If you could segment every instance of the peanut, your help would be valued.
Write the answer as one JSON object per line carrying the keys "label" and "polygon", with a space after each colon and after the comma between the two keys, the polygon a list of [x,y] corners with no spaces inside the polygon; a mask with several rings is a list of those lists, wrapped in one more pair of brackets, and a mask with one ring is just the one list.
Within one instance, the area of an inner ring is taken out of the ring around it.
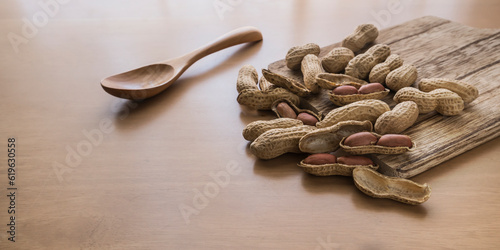
{"label": "peanut", "polygon": [[374,127],[376,132],[380,134],[389,134],[387,133],[397,134],[402,132],[411,126],[415,123],[417,119],[419,114],[419,110],[418,106],[415,102],[411,101],[403,101],[395,106],[391,111],[385,113],[378,117],[375,123]]}
{"label": "peanut", "polygon": [[[307,158],[303,160],[297,165],[300,167],[307,173],[318,176],[330,176],[335,175],[348,176],[352,176],[353,170],[357,168],[369,168],[374,170],[378,169],[378,166],[373,164],[369,165],[350,165],[338,163],[331,163],[331,160],[324,164],[313,164],[306,162]],[[348,162],[354,163],[352,159],[347,159]],[[321,163],[320,160],[317,160],[317,163]],[[358,160],[358,163],[363,163]],[[369,163],[369,160],[364,162]],[[317,154],[320,155],[325,155],[323,154]],[[325,156],[326,157],[330,158],[331,157]]]}
{"label": "peanut", "polygon": [[386,198],[412,205],[420,204],[428,200],[431,194],[431,188],[426,184],[419,184],[410,180],[404,179],[403,178],[389,177],[381,174],[371,169],[365,168],[354,168],[352,175],[356,186],[359,190],[368,195],[375,198]]}
{"label": "peanut", "polygon": [[258,80],[258,74],[256,70],[253,66],[249,65],[244,65],[239,71],[236,85],[238,93],[240,93],[244,90],[248,89],[253,90],[258,90],[257,84]]}
{"label": "peanut", "polygon": [[362,156],[340,156],[342,157],[338,157],[337,162],[341,164],[350,165],[374,165],[373,161],[370,158]]}
{"label": "peanut", "polygon": [[384,44],[376,44],[368,49],[365,53],[365,54],[369,54],[372,55],[375,60],[375,64],[376,62],[377,64],[383,62],[390,56],[391,52],[390,48],[388,45]]}
{"label": "peanut", "polygon": [[248,106],[248,107],[259,110],[270,110],[272,105],[275,100],[280,99],[285,99],[290,100],[293,104],[298,104],[300,101],[299,97],[285,89],[281,88],[277,88],[269,91],[261,91],[257,89],[245,89],[238,95],[237,100],[239,104]]}
{"label": "peanut", "polygon": [[344,74],[343,74],[321,73],[316,76],[317,83],[321,88],[328,89],[333,89],[337,87],[342,86],[343,83],[349,83],[352,85],[353,82],[362,85],[367,84],[367,82]]}
{"label": "peanut", "polygon": [[344,141],[344,145],[352,147],[359,146],[372,145],[376,144],[378,139],[376,136],[369,132],[360,132],[351,135],[347,137]]}
{"label": "peanut", "polygon": [[309,156],[303,160],[303,163],[308,164],[315,165],[332,164],[336,163],[336,156],[326,153],[320,153],[318,154],[313,154]]}
{"label": "peanut", "polygon": [[393,70],[403,65],[403,60],[397,54],[393,54],[388,57],[385,61],[374,66],[370,72],[369,76],[369,80],[370,82],[374,82],[385,83],[387,75]]}
{"label": "peanut", "polygon": [[299,70],[301,67],[301,63],[304,57],[309,54],[319,55],[320,51],[320,47],[316,44],[312,43],[310,43],[300,46],[296,46],[289,49],[286,56],[286,63],[287,67],[293,70]]}
{"label": "peanut", "polygon": [[340,145],[340,142],[343,138],[355,133],[365,131],[372,131],[372,124],[368,121],[344,121],[336,124],[330,127],[323,128],[312,131],[308,133],[301,138],[299,142],[299,147],[302,152],[311,153],[323,153],[332,152],[338,149]]}
{"label": "peanut", "polygon": [[361,94],[366,94],[378,92],[385,91],[385,87],[382,84],[378,83],[369,83],[371,84],[364,85],[360,87],[358,91],[360,95]]}
{"label": "peanut", "polygon": [[320,120],[321,120],[322,116],[320,112],[313,106],[305,100],[301,100],[300,105],[300,107],[298,106],[286,99],[277,99],[272,105],[271,110],[279,117],[285,117],[286,114],[282,114],[283,112],[282,107],[278,110],[278,105],[282,104],[280,103],[285,103],[281,105],[283,106],[284,104],[288,105],[293,113],[287,113],[290,114],[290,118],[293,118],[292,115],[295,114],[295,119],[299,119],[298,114],[303,113],[307,113],[307,115],[302,115],[300,118],[305,122],[314,122],[314,123]]}
{"label": "peanut", "polygon": [[303,112],[298,114],[296,119],[297,119],[303,122],[304,126],[305,125],[315,126],[318,121],[318,119],[312,115],[308,113]]}
{"label": "peanut", "polygon": [[388,74],[386,78],[386,84],[388,88],[394,91],[398,91],[402,88],[411,86],[416,80],[418,76],[417,70],[415,66],[411,65],[404,65],[400,67],[399,67]]}
{"label": "peanut", "polygon": [[271,83],[279,87],[289,90],[290,92],[302,97],[307,96],[311,93],[304,85],[290,78],[277,74],[271,72],[271,71],[264,69],[262,69],[263,76]]}
{"label": "peanut", "polygon": [[335,88],[332,92],[333,94],[338,95],[349,95],[358,94],[358,90],[356,87],[347,85],[346,85]]}
{"label": "peanut", "polygon": [[277,112],[278,112],[280,117],[287,118],[297,119],[297,115],[293,109],[285,102],[280,102],[276,107]]}
{"label": "peanut", "polygon": [[312,93],[318,93],[320,89],[318,85],[317,84],[316,75],[317,75],[324,72],[323,68],[322,68],[320,60],[316,55],[312,54],[309,54],[305,56],[304,57],[301,64],[301,70],[303,75],[304,83],[307,89]]}
{"label": "peanut", "polygon": [[[381,85],[377,83],[369,84],[357,87],[359,86],[356,84],[352,84],[355,86],[347,86],[349,85],[339,87],[334,89],[329,95],[329,99],[337,106],[342,106],[363,100],[376,99],[380,100],[389,94],[390,90],[386,89]],[[364,87],[362,92],[366,92],[362,94],[357,90],[353,90],[357,88],[362,89],[360,88]],[[376,91],[380,89],[382,91]],[[370,91],[372,93],[366,93]]]}
{"label": "peanut", "polygon": [[265,132],[258,137],[251,143],[250,148],[251,152],[256,156],[261,159],[271,159],[279,156],[286,153],[300,153],[299,144],[299,140],[306,134],[311,131],[315,129],[315,127],[307,125],[301,125],[288,128],[282,128],[272,129]]}
{"label": "peanut", "polygon": [[411,87],[406,87],[401,89],[396,93],[394,97],[394,101],[398,103],[405,101],[414,101],[418,105],[419,113],[422,114],[428,113],[434,110],[443,115],[451,116],[454,115],[458,115],[464,108],[464,103],[461,97],[457,94],[451,91],[444,89],[437,89],[430,92],[423,92],[415,88]]}
{"label": "peanut", "polygon": [[355,55],[354,55],[353,51],[347,48],[343,47],[339,47],[331,50],[327,55],[322,58],[321,62],[323,67],[327,72],[334,73],[338,73],[344,70],[350,60],[354,58]]}
{"label": "peanut", "polygon": [[283,128],[287,128],[302,125],[304,124],[300,120],[288,118],[278,118],[273,120],[263,121],[265,120],[256,121],[249,123],[244,129],[242,134],[245,139],[249,141],[253,141],[262,134],[267,131],[272,129]]}
{"label": "peanut", "polygon": [[368,75],[371,70],[376,64],[376,62],[373,56],[369,54],[363,53],[365,54],[360,54],[355,57],[351,60],[349,62],[345,69],[345,74],[359,79],[364,79]]}
{"label": "peanut", "polygon": [[315,125],[319,128],[323,128],[331,126],[343,121],[353,120],[358,121],[368,120],[373,123],[375,123],[376,119],[382,114],[390,110],[389,106],[384,102],[379,100],[369,99],[355,102],[339,108],[331,110],[322,120]]}
{"label": "peanut", "polygon": [[[385,155],[394,154],[402,154],[408,152],[412,147],[412,143],[410,138],[404,135],[405,138],[401,139],[397,137],[403,135],[395,135],[388,136],[383,138],[380,144],[378,142],[383,136],[376,133],[368,132],[361,132],[350,136],[341,140],[340,147],[346,152],[353,155],[378,154],[387,154]],[[406,139],[407,137],[410,141],[408,146]],[[396,138],[391,138],[393,136]]]}
{"label": "peanut", "polygon": [[418,87],[421,91],[428,92],[440,88],[447,89],[456,93],[462,98],[465,103],[469,103],[476,99],[479,94],[478,89],[474,86],[468,83],[462,81],[443,78],[429,78],[427,79],[423,79],[419,82]]}
{"label": "peanut", "polygon": [[410,137],[405,135],[397,134],[386,134],[381,136],[378,140],[376,145],[388,147],[406,147],[411,148],[412,146],[412,141]]}
{"label": "peanut", "polygon": [[258,84],[261,91],[271,91],[273,89],[279,87],[271,83],[263,76],[262,75]]}
{"label": "peanut", "polygon": [[355,30],[354,33],[348,36],[343,40],[342,45],[344,47],[348,48],[354,52],[355,53],[362,49],[364,46],[374,41],[378,36],[378,29],[372,24],[361,24],[363,25],[359,25]]}
{"label": "peanut", "polygon": [[361,79],[367,78],[370,72],[375,65],[385,60],[390,54],[390,50],[389,46],[382,44],[377,44],[372,47],[364,53],[358,55],[351,60],[349,62],[345,69],[345,74]]}

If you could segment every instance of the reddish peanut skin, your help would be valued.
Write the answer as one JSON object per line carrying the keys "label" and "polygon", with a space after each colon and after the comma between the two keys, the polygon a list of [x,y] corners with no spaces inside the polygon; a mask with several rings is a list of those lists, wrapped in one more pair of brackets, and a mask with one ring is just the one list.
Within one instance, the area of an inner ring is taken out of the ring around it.
{"label": "reddish peanut skin", "polygon": [[324,153],[320,153],[318,154],[313,154],[309,156],[305,159],[304,158],[303,163],[308,164],[315,165],[332,164],[336,163],[336,156],[330,154]]}
{"label": "reddish peanut skin", "polygon": [[385,91],[385,87],[382,84],[378,83],[369,83],[371,84],[367,84],[360,87],[358,91],[360,95],[361,94],[366,94],[378,92]]}
{"label": "reddish peanut skin", "polygon": [[277,112],[284,118],[289,118],[296,119],[297,117],[297,115],[293,109],[285,102],[280,102],[276,107]]}
{"label": "reddish peanut skin", "polygon": [[337,162],[341,164],[350,165],[374,165],[372,160],[369,158],[362,156],[342,156],[337,158]]}
{"label": "reddish peanut skin", "polygon": [[369,132],[360,132],[351,135],[347,137],[344,141],[344,145],[352,147],[356,146],[360,146],[373,145],[377,143],[377,139],[378,139],[376,136]]}
{"label": "reddish peanut skin", "polygon": [[380,137],[377,143],[377,145],[381,146],[394,147],[406,147],[410,148],[412,147],[412,143],[411,138],[405,135],[395,134],[387,134]]}
{"label": "reddish peanut skin", "polygon": [[302,121],[304,125],[306,125],[315,126],[318,121],[318,119],[310,114],[303,112],[304,113],[299,113],[297,117],[298,120]]}
{"label": "reddish peanut skin", "polygon": [[345,86],[340,86],[336,88],[331,92],[336,95],[347,95],[358,94],[358,90],[355,87],[347,85]]}

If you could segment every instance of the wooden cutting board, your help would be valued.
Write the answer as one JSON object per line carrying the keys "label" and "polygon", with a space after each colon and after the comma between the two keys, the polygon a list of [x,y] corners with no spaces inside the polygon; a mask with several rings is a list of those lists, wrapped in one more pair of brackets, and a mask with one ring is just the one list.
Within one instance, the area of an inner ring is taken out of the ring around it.
{"label": "wooden cutting board", "polygon": [[[478,89],[480,94],[478,98],[467,106],[460,115],[451,117],[443,116],[434,112],[420,116],[416,123],[410,128],[403,132],[411,137],[417,146],[415,150],[401,155],[373,155],[373,159],[380,165],[380,171],[386,175],[407,178],[414,176],[458,155],[499,136],[500,132],[500,29],[481,29],[469,27],[462,24],[431,16],[427,16],[407,22],[391,28],[381,30],[379,36],[375,42],[387,44],[391,47],[392,54],[399,54],[404,62],[415,65],[418,70],[418,77],[414,88],[421,78],[441,77],[462,80],[475,85]],[[321,112],[325,114],[335,107],[328,99],[327,90],[317,95],[305,99]],[[288,70],[283,59],[269,65],[269,71],[291,77],[302,82],[302,73]],[[326,54],[334,47],[340,47],[340,42],[322,48],[320,57]],[[392,99],[394,92],[384,99],[392,107],[396,104]]]}

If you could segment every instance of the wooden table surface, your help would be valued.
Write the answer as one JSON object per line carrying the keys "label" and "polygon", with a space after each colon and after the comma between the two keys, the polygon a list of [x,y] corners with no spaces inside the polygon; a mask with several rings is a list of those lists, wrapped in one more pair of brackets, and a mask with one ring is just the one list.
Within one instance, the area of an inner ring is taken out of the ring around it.
{"label": "wooden table surface", "polygon": [[[290,47],[310,42],[323,46],[340,41],[361,23],[373,22],[383,29],[421,16],[432,15],[480,28],[500,28],[500,4],[499,0],[453,1],[360,1],[244,1],[215,0],[209,1],[103,1],[57,0],[27,1],[3,0],[0,9],[0,115],[0,163],[0,249],[496,249],[500,244],[500,137],[488,142],[413,178],[416,182],[431,184],[432,196],[425,204],[412,206],[389,200],[368,197],[356,189],[351,177],[315,177],[304,173],[296,165],[305,155],[287,155],[271,161],[257,160],[249,151],[240,131],[251,121],[274,117],[270,112],[255,112],[237,104],[235,83],[239,67],[249,63],[260,69],[284,57]],[[115,98],[104,92],[98,83],[104,77],[146,64],[181,55],[201,46],[228,31],[244,25],[251,25],[261,29],[265,41],[252,45],[240,45],[214,54],[197,62],[167,91],[151,99],[135,102]],[[8,160],[14,158],[16,175],[9,175]],[[15,143],[15,154],[7,154]],[[9,177],[16,178],[10,186]]]}

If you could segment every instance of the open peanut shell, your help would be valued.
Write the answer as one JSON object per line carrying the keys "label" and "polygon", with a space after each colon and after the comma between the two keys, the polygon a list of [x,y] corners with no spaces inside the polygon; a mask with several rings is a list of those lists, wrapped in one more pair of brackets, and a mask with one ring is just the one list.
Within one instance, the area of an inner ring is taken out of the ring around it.
{"label": "open peanut shell", "polygon": [[292,109],[296,114],[303,113],[307,113],[313,116],[319,121],[321,121],[323,117],[321,113],[314,107],[306,101],[303,99],[300,100],[299,107],[296,105],[291,101],[287,99],[278,99],[272,103],[271,110],[279,117],[277,118],[282,118],[276,108],[278,104],[282,102],[286,102]]}
{"label": "open peanut shell", "polygon": [[302,152],[311,153],[326,153],[336,151],[339,147],[340,142],[343,138],[355,133],[365,131],[372,131],[373,127],[371,122],[366,120],[364,121],[356,121],[351,120],[347,121],[343,121],[329,127],[322,128],[314,130],[308,133],[301,138],[299,142],[299,147]]}
{"label": "open peanut shell", "polygon": [[376,99],[380,100],[387,96],[388,95],[390,91],[389,89],[384,89],[386,90],[367,94],[362,94],[342,95],[338,95],[331,93],[329,93],[329,98],[331,102],[338,106],[342,106],[362,100],[372,99]]}
{"label": "open peanut shell", "polygon": [[272,72],[266,69],[262,69],[263,76],[264,76],[266,80],[270,82],[270,83],[282,88],[286,89],[291,92],[299,96],[304,97],[309,95],[312,93],[306,87],[304,84],[300,83],[293,79]]}
{"label": "open peanut shell", "polygon": [[369,84],[365,81],[348,75],[343,74],[323,73],[319,73],[321,74],[316,75],[317,85],[324,89],[333,89],[337,87],[342,86],[344,82],[345,83],[351,82],[352,83],[358,83],[360,87],[362,85]]}
{"label": "open peanut shell", "polygon": [[396,177],[388,177],[368,168],[357,168],[353,170],[353,177],[355,185],[359,190],[368,195],[377,198],[385,198],[390,199],[404,203],[414,205],[420,204],[428,200],[431,194],[431,188],[426,184],[419,184],[410,180]]}
{"label": "open peanut shell", "polygon": [[[354,146],[355,147],[345,145],[344,142],[347,137],[344,137],[340,142],[340,147],[346,152],[354,155],[375,154],[385,154],[389,155],[396,154],[402,154],[415,149],[416,145],[413,141],[412,143],[412,147],[391,147],[376,145]],[[382,136],[376,133],[372,132],[370,133],[374,135],[379,139]]]}
{"label": "open peanut shell", "polygon": [[356,168],[369,168],[374,170],[378,170],[378,165],[349,165],[337,163],[317,165],[307,164],[302,161],[297,165],[300,167],[307,173],[318,176],[330,176],[335,175],[348,176],[352,176],[353,170]]}

